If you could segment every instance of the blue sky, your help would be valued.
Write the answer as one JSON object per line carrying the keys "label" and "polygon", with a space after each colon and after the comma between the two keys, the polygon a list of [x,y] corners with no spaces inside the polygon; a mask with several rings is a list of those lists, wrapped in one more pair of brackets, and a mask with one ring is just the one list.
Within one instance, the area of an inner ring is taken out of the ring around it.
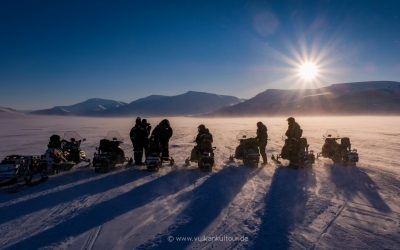
{"label": "blue sky", "polygon": [[[269,88],[286,88],[315,87],[341,82],[376,80],[387,80],[400,81],[400,1],[369,1],[365,0],[343,1],[334,0],[306,1],[86,1],[41,0],[15,1],[0,1],[0,105],[23,109],[34,109],[74,103],[93,97],[113,99],[127,102],[152,94],[174,95],[193,90],[233,95],[243,98],[249,98]],[[305,83],[298,79],[295,71],[298,64],[306,59],[316,61],[320,69],[320,76],[313,82]]]}

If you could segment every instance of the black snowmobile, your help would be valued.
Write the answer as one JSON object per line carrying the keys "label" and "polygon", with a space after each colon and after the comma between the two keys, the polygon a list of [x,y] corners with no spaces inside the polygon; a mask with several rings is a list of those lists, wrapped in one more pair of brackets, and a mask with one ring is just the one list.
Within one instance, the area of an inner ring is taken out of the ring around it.
{"label": "black snowmobile", "polygon": [[132,163],[132,159],[126,158],[123,149],[119,146],[124,142],[118,131],[109,131],[107,135],[104,139],[101,139],[99,147],[96,147],[97,152],[94,153],[93,162],[93,166],[96,172],[107,172],[116,167],[117,164],[122,164],[126,162]]}
{"label": "black snowmobile", "polygon": [[164,163],[168,163],[169,167],[174,165],[174,159],[171,157],[164,157],[163,159],[161,152],[161,147],[159,142],[155,137],[153,134],[149,139],[147,148],[146,153],[145,165],[149,171],[158,171],[160,167],[162,167]]}
{"label": "black snowmobile", "polygon": [[5,157],[0,164],[0,182],[2,185],[9,184],[17,183],[21,180],[24,180],[26,184],[31,184],[33,181],[36,182],[38,177],[40,182],[48,179],[47,171],[47,162],[42,155],[29,156],[15,155],[11,155]]}
{"label": "black snowmobile", "polygon": [[[329,129],[323,136],[325,142],[322,148],[322,152],[317,154],[317,158],[322,157],[328,158],[332,159],[335,164],[347,165],[351,166],[355,166],[359,159],[359,157],[356,149],[352,149],[351,146],[350,139],[347,137],[340,137],[337,131],[333,129]],[[340,143],[338,142],[340,139]]]}
{"label": "black snowmobile", "polygon": [[192,151],[191,154],[190,158],[186,159],[186,165],[189,166],[191,161],[192,162],[197,162],[198,164],[199,169],[203,171],[211,171],[213,166],[214,166],[214,151],[216,148],[212,146],[211,137],[210,139],[209,134],[204,134],[200,136],[200,141],[199,145],[195,146]]}
{"label": "black snowmobile", "polygon": [[315,161],[315,156],[313,151],[309,149],[309,145],[306,138],[302,137],[298,140],[294,139],[285,139],[285,143],[281,151],[281,154],[276,156],[272,155],[271,159],[278,164],[282,164],[279,159],[284,159],[289,161],[289,167],[304,167],[311,166]]}
{"label": "black snowmobile", "polygon": [[230,161],[233,161],[234,157],[235,158],[239,160],[242,160],[244,166],[257,167],[259,162],[260,156],[257,139],[252,137],[248,138],[247,139],[247,135],[243,135],[238,139],[239,141],[239,145],[237,146],[235,151],[235,155],[230,157]]}

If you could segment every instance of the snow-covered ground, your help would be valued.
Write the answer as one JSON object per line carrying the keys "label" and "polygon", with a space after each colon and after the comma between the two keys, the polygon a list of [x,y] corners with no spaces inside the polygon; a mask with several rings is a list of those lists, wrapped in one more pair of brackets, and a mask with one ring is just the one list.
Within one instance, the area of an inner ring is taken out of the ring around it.
{"label": "snow-covered ground", "polygon": [[[264,118],[216,119],[194,118],[170,118],[174,133],[170,146],[177,165],[152,173],[136,168],[122,168],[106,174],[95,174],[92,168],[75,169],[53,176],[46,182],[11,194],[1,190],[0,195],[0,248],[21,249],[53,248],[62,249],[147,249],[151,248],[170,249],[288,249],[400,249],[400,117],[301,117],[297,118],[313,150],[319,152],[323,143],[322,134],[328,129],[333,128],[338,130],[340,134],[351,138],[353,147],[358,149],[360,160],[357,167],[334,166],[329,160],[319,160],[312,168],[300,169],[277,168],[272,164],[254,169],[226,162],[237,145],[237,135],[245,130],[255,134],[256,122],[260,120],[267,124],[269,132],[268,154],[277,153],[283,144],[282,137],[287,126],[285,118]],[[135,119],[118,118],[114,119],[55,117],[28,117],[0,119],[0,158],[10,154],[39,154],[45,151],[50,134],[71,130],[75,130],[88,140],[81,145],[91,158],[100,139],[109,130],[118,130],[125,138],[124,150],[130,157],[132,149],[127,135]],[[216,151],[216,169],[211,173],[202,173],[194,167],[184,168],[184,159],[190,154],[197,125],[201,123],[207,124],[214,136]],[[149,119],[153,127],[160,119]]]}

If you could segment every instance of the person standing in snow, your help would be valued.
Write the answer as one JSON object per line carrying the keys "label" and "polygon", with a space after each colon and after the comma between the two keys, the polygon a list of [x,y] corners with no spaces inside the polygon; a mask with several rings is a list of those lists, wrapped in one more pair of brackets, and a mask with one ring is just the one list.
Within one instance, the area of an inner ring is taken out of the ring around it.
{"label": "person standing in snow", "polygon": [[257,125],[257,137],[256,137],[259,149],[259,151],[263,159],[263,164],[267,164],[268,162],[266,153],[266,149],[268,138],[267,127],[262,122],[258,122]]}
{"label": "person standing in snow", "polygon": [[159,143],[161,148],[161,154],[163,159],[168,159],[169,157],[169,141],[173,134],[173,131],[168,120],[164,119],[156,126],[152,133],[152,134]]}
{"label": "person standing in snow", "polygon": [[146,136],[147,132],[145,127],[142,125],[142,121],[140,117],[136,118],[135,126],[131,129],[130,133],[130,137],[132,142],[134,152],[134,156],[135,164],[138,165],[143,165],[142,159],[143,155],[143,151],[145,146],[146,140]]}
{"label": "person standing in snow", "polygon": [[151,130],[151,124],[147,122],[147,119],[142,119],[142,126],[144,127],[146,134],[145,132],[144,145],[144,149],[145,155],[146,157],[149,149],[149,138]]}
{"label": "person standing in snow", "polygon": [[151,129],[151,124],[147,122],[147,119],[143,119],[142,122],[142,124],[145,128],[148,135],[150,135]]}

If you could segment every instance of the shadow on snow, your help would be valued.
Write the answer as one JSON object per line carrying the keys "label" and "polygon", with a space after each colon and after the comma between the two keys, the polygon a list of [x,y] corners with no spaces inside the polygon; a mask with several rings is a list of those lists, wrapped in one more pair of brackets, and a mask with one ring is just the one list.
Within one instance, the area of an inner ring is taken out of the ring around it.
{"label": "shadow on snow", "polygon": [[328,167],[326,163],[324,166],[328,168],[330,173],[330,177],[333,183],[336,187],[337,195],[341,195],[347,200],[352,201],[354,197],[358,196],[362,196],[367,199],[370,204],[377,210],[384,213],[388,213],[392,211],[389,206],[385,202],[380,195],[378,191],[378,187],[376,183],[369,177],[369,175],[359,168],[355,166],[344,166],[334,165]]}
{"label": "shadow on snow", "polygon": [[[46,208],[74,200],[80,197],[93,195],[107,191],[111,189],[134,181],[151,174],[150,173],[138,170],[134,170],[132,171],[121,171],[109,174],[101,178],[88,181],[62,190],[47,194],[14,204],[0,208],[0,212],[2,215],[0,218],[0,224]],[[58,187],[54,186],[53,182],[53,188]]]}
{"label": "shadow on snow", "polygon": [[[83,212],[72,218],[42,232],[27,238],[8,247],[14,249],[36,249],[58,243],[68,239],[68,238],[77,236],[87,231],[103,224],[127,212],[151,202],[159,197],[171,195],[192,184],[203,175],[199,172],[187,171],[174,171],[137,187],[114,198],[88,208]],[[121,185],[118,181],[115,185]]]}
{"label": "shadow on snow", "polygon": [[178,222],[172,226],[165,232],[157,238],[143,244],[135,249],[147,249],[151,248],[164,249],[186,249],[192,243],[189,241],[175,241],[171,243],[168,241],[168,237],[200,237],[202,232],[218,217],[223,209],[229,205],[229,204],[241,190],[245,183],[261,169],[252,169],[244,167],[239,167],[228,166],[213,174],[203,183],[181,199],[190,199],[189,203],[178,218]]}
{"label": "shadow on snow", "polygon": [[312,168],[306,168],[294,169],[283,167],[279,167],[275,171],[269,190],[265,198],[265,205],[258,234],[254,240],[250,239],[253,242],[252,249],[288,249],[290,246],[290,234],[298,224],[302,223],[305,217],[306,211],[306,205],[310,195],[309,188],[314,186],[316,181]]}
{"label": "shadow on snow", "polygon": [[[75,169],[65,172],[59,173],[61,174],[50,175],[48,180],[45,182],[40,182],[40,184],[35,184],[26,189],[19,192],[10,194],[11,193],[6,193],[0,194],[0,202],[7,202],[7,201],[36,193],[42,192],[54,188],[54,185],[61,186],[70,184],[75,182],[79,180],[95,177],[96,175],[93,170],[93,168],[88,168],[84,169]],[[7,185],[4,185],[4,188],[7,188]]]}

